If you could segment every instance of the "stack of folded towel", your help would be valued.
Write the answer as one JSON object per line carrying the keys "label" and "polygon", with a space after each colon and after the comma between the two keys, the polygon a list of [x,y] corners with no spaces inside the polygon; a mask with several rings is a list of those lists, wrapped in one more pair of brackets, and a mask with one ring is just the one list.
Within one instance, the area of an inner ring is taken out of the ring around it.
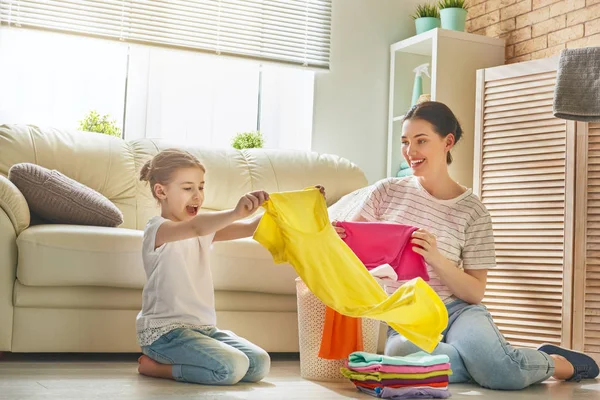
{"label": "stack of folded towel", "polygon": [[430,355],[424,352],[420,352],[404,357],[391,357],[363,352],[354,352],[349,355],[346,368],[341,369],[342,374],[351,380],[360,391],[380,398],[393,399],[445,399],[451,396],[448,387],[449,377],[452,373],[447,355]]}

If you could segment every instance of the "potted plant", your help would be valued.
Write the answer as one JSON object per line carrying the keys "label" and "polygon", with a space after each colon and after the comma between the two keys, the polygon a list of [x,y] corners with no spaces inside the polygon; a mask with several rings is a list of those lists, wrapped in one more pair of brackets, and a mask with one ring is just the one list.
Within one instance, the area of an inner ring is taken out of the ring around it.
{"label": "potted plant", "polygon": [[440,0],[439,5],[441,20],[441,28],[458,31],[465,31],[465,24],[467,16],[467,8],[465,0]]}
{"label": "potted plant", "polygon": [[417,6],[413,17],[415,21],[416,33],[420,34],[429,30],[441,27],[440,26],[440,15],[437,6],[430,4],[423,4]]}
{"label": "potted plant", "polygon": [[79,121],[79,130],[83,131],[94,132],[100,133],[121,138],[121,130],[116,124],[116,120],[109,120],[110,116],[111,115],[107,114],[101,117],[96,110],[92,110],[86,115],[83,120]]}
{"label": "potted plant", "polygon": [[233,137],[232,142],[232,147],[239,150],[243,149],[254,148],[262,148],[264,144],[264,139],[260,131],[252,131],[250,132],[245,132],[239,133]]}

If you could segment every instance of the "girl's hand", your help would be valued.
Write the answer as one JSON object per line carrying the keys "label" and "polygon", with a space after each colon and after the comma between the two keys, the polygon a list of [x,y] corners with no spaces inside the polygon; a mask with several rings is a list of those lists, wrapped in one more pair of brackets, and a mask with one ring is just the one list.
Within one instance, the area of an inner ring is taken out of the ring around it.
{"label": "girl's hand", "polygon": [[418,254],[422,255],[426,263],[434,267],[440,264],[440,262],[444,257],[439,251],[437,244],[436,237],[424,229],[420,229],[412,233],[413,240],[412,238],[411,242],[413,245],[413,250]]}
{"label": "girl's hand", "polygon": [[336,232],[338,234],[340,238],[344,239],[346,236],[345,229],[342,227],[337,225],[337,221],[333,221],[332,224],[333,225]]}
{"label": "girl's hand", "polygon": [[234,210],[235,214],[239,219],[244,218],[248,216],[253,214],[265,201],[269,199],[268,193],[264,191],[256,191],[245,194],[240,199]]}
{"label": "girl's hand", "polygon": [[322,194],[325,199],[326,199],[326,195],[325,188],[321,185],[316,185],[315,188],[319,189],[321,194]]}

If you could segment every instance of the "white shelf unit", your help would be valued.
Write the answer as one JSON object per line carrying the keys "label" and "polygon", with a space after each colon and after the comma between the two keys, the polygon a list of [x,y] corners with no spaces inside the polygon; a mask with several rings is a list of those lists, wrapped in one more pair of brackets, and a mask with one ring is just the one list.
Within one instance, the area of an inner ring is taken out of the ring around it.
{"label": "white shelf unit", "polygon": [[428,62],[431,79],[423,75],[423,94],[431,94],[431,100],[443,102],[450,107],[457,117],[463,128],[464,136],[452,151],[454,161],[450,167],[451,176],[461,184],[472,188],[473,174],[474,136],[476,77],[476,70],[505,64],[505,43],[503,39],[491,38],[479,35],[436,28],[391,45],[388,130],[387,177],[396,176],[402,160],[401,145],[402,116],[410,109],[414,79],[413,69],[420,64]]}

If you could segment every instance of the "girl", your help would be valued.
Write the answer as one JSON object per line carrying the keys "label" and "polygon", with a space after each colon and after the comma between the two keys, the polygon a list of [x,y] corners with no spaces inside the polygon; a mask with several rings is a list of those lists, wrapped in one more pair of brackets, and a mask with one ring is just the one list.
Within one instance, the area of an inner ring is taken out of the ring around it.
{"label": "girl", "polygon": [[[375,184],[375,188],[352,219],[356,221],[381,221],[411,225],[421,228],[413,234],[412,243],[416,252],[422,255],[427,263],[431,286],[445,302],[449,315],[449,322],[442,341],[432,353],[449,355],[453,372],[451,383],[474,382],[491,389],[521,389],[552,377],[563,380],[577,380],[597,377],[598,367],[594,360],[586,355],[551,345],[540,346],[538,350],[512,348],[500,333],[487,309],[480,303],[484,297],[488,269],[495,267],[495,250],[490,214],[473,192],[455,182],[449,175],[448,166],[452,161],[450,151],[464,133],[450,108],[439,102],[425,102],[415,106],[404,116],[402,136],[402,154],[414,171],[414,176],[385,179]],[[389,327],[385,351],[389,356],[403,356],[419,351],[417,347]],[[388,293],[393,293],[403,282],[387,288]],[[346,237],[343,228],[336,226],[339,236]]]}
{"label": "girl", "polygon": [[239,382],[259,382],[269,373],[270,359],[266,351],[229,331],[220,330],[216,326],[213,282],[209,262],[209,251],[213,241],[231,240],[252,236],[260,220],[260,216],[244,221],[238,221],[253,214],[269,197],[265,191],[255,191],[242,196],[234,209],[218,212],[197,214],[204,200],[205,168],[196,157],[185,151],[171,149],[160,152],[142,167],[140,180],[149,182],[153,196],[161,205],[161,215],[150,219],[144,231],[143,246],[143,262],[148,280],[143,290],[143,305],[136,322],[138,341],[144,354],[139,358],[139,373],[150,376],[211,385],[230,385]]}

